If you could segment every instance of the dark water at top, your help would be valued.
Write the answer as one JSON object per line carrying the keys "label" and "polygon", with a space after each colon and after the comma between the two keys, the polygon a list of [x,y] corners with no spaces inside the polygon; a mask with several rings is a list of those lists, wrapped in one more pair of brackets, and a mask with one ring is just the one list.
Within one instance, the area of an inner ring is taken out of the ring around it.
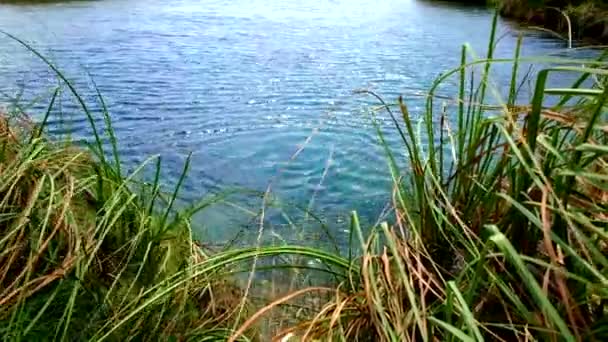
{"label": "dark water at top", "polygon": [[[349,210],[356,209],[370,221],[380,214],[390,192],[386,162],[366,110],[373,99],[353,94],[353,89],[371,89],[391,100],[404,93],[415,116],[421,114],[423,102],[420,96],[438,74],[458,64],[461,44],[468,42],[483,56],[487,43],[492,13],[486,9],[404,0],[229,0],[194,1],[190,0],[110,0],[31,5],[0,5],[0,28],[32,43],[62,69],[74,81],[90,91],[89,74],[96,83],[110,107],[125,164],[133,166],[152,154],[161,154],[166,165],[165,180],[175,183],[188,152],[193,151],[193,161],[183,194],[188,200],[235,185],[264,191],[271,180],[273,191],[283,202],[312,208],[332,226],[341,227]],[[30,100],[40,97],[42,106],[48,102],[48,89],[58,82],[42,63],[9,39],[0,38],[0,79],[4,102],[23,93],[22,98]],[[233,215],[227,218],[220,209],[200,219],[212,239],[224,239],[237,232],[233,221],[244,217]],[[563,51],[565,43],[533,34],[525,39],[524,55],[541,55]],[[502,38],[497,55],[511,56],[518,31],[502,21],[498,29]],[[85,134],[87,123],[83,116],[71,117],[71,130]],[[69,113],[74,101],[62,101],[63,113]],[[396,136],[390,135],[389,140],[396,144]],[[391,126],[386,117],[381,124]]]}

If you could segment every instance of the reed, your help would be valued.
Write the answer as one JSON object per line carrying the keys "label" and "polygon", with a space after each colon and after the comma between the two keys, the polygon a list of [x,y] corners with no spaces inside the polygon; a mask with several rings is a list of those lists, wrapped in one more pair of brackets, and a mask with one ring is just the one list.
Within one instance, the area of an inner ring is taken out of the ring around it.
{"label": "reed", "polygon": [[[528,59],[520,56],[519,46],[511,59],[496,59],[493,55],[496,20],[491,31],[487,54],[481,59],[467,46],[463,47],[461,65],[438,78],[429,90],[424,114],[417,120],[402,97],[394,105],[382,102],[379,110],[392,117],[402,141],[401,152],[383,142],[385,133],[378,124],[378,135],[385,148],[394,184],[393,199],[396,222],[380,224],[369,236],[363,235],[356,212],[352,216],[352,231],[363,252],[353,263],[351,276],[334,286],[333,297],[320,310],[277,334],[276,340],[298,337],[302,340],[384,341],[581,340],[605,340],[608,336],[607,283],[608,251],[608,166],[606,157],[608,138],[608,73],[603,59],[584,61],[561,59]],[[537,62],[552,66],[539,70],[535,76],[533,97],[528,102],[520,103],[517,89],[521,80],[519,65],[524,62]],[[492,85],[492,70],[498,64],[512,65],[510,92],[504,96]],[[436,104],[435,91],[444,83],[455,79],[460,89],[451,103]],[[579,77],[570,87],[554,88],[548,84],[548,75],[575,73]],[[408,168],[403,171],[396,159],[403,154],[408,156]],[[473,80],[472,71],[482,75]]]}

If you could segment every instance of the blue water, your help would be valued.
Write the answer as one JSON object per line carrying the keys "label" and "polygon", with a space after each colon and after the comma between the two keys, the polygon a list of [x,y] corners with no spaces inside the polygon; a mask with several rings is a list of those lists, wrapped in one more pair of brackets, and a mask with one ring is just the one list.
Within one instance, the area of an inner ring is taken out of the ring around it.
{"label": "blue water", "polygon": [[[268,232],[293,240],[314,237],[290,226],[287,217],[299,220],[296,207],[312,209],[337,236],[345,235],[349,210],[357,210],[368,223],[377,220],[388,202],[390,189],[386,160],[366,110],[374,99],[352,93],[357,89],[370,89],[391,100],[404,93],[413,115],[420,115],[423,102],[422,95],[437,75],[459,63],[461,45],[467,42],[482,55],[486,47],[492,15],[487,9],[409,0],[229,0],[173,0],[107,0],[28,5],[0,5],[0,28],[33,44],[83,90],[88,101],[94,102],[90,77],[95,81],[110,108],[124,163],[130,170],[153,154],[161,154],[165,168],[163,178],[169,186],[177,181],[188,152],[194,153],[182,196],[187,202],[226,188],[240,187],[265,191],[270,184],[274,200],[282,210],[267,211]],[[8,38],[0,38],[0,87],[4,104],[18,98],[21,103],[35,102],[30,112],[45,106],[57,78],[39,61]],[[197,216],[197,234],[203,239],[222,241],[232,238],[243,227],[257,228],[256,220],[248,211],[259,212],[262,200],[241,195],[233,201],[239,206],[221,205]],[[85,135],[88,125],[83,115],[74,115],[74,101],[65,93],[51,120],[54,135],[71,131]],[[527,34],[523,51],[525,55],[564,54],[564,43],[538,34]],[[519,29],[501,21],[497,32],[502,38],[496,54],[510,57]],[[397,137],[390,133],[387,139],[397,147]],[[391,127],[388,118],[381,117],[383,127]],[[69,127],[58,123],[69,121]]]}

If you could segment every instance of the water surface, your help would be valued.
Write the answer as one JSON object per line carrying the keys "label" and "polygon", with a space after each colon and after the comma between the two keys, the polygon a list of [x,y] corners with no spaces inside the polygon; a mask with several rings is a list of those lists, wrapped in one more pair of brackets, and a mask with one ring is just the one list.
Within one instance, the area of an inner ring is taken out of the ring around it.
{"label": "water surface", "polygon": [[[404,93],[414,116],[421,114],[422,95],[436,76],[459,63],[461,44],[468,42],[482,54],[487,44],[492,13],[486,9],[404,0],[279,0],[211,0],[205,1],[183,0],[105,0],[26,5],[0,5],[0,28],[32,43],[91,95],[91,77],[105,97],[111,112],[125,165],[132,167],[152,154],[161,154],[166,167],[165,180],[175,183],[188,153],[193,152],[191,170],[182,196],[191,200],[217,190],[237,186],[264,191],[271,182],[273,193],[284,203],[312,209],[340,234],[349,210],[357,210],[370,222],[379,216],[386,204],[390,188],[385,157],[378,146],[376,134],[366,111],[373,99],[352,93],[357,89],[370,89],[391,100]],[[9,39],[2,38],[0,48],[0,80],[4,101],[18,96],[21,101],[39,99],[42,106],[48,102],[48,91],[58,81],[42,63]],[[247,222],[246,215],[224,215],[237,209],[222,209],[201,218],[201,235],[218,240],[227,239],[237,231],[237,223]],[[523,53],[538,56],[564,50],[565,43],[536,35],[527,36]],[[497,54],[510,57],[518,31],[502,21],[497,28],[502,39]],[[55,134],[68,130],[57,123],[66,119],[75,104],[65,98],[53,119]],[[85,134],[87,123],[83,116],[70,116],[71,130]],[[391,126],[387,118],[382,118],[383,126]],[[396,146],[396,135],[388,138]],[[287,222],[279,216],[277,223]]]}

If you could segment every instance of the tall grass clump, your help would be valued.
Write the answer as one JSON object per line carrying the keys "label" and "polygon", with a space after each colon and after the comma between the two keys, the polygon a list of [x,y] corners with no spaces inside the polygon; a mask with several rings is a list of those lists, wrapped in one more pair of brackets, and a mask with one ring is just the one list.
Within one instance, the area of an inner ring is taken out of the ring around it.
{"label": "tall grass clump", "polygon": [[[425,341],[536,340],[549,341],[606,340],[608,336],[608,104],[607,63],[601,60],[582,60],[519,57],[521,38],[512,59],[494,58],[496,22],[495,18],[486,57],[478,59],[468,46],[463,46],[461,65],[438,78],[429,90],[424,113],[418,120],[408,109],[406,99],[400,98],[396,104],[382,104],[381,110],[393,118],[402,143],[400,152],[383,141],[385,133],[378,125],[378,134],[385,147],[394,184],[393,199],[396,222],[380,224],[368,237],[363,235],[357,215],[353,213],[351,230],[353,245],[361,245],[363,252],[353,263],[345,280],[336,284],[331,300],[312,316],[278,333],[277,340],[297,336],[303,340],[376,341]],[[546,66],[535,74],[532,98],[522,104],[519,90],[522,83],[519,66],[523,63],[538,62]],[[511,66],[511,84],[505,95],[492,84],[492,70],[498,64]],[[457,92],[452,103],[437,104],[435,95],[441,86],[453,79],[457,80]],[[550,87],[549,75],[574,74],[577,79],[569,86],[560,88]],[[409,165],[404,171],[396,159],[406,154]]]}
{"label": "tall grass clump", "polygon": [[[37,126],[22,113],[0,113],[0,340],[65,340],[155,340],[225,339],[246,313],[247,303],[242,300],[241,290],[229,276],[236,260],[246,260],[242,253],[208,254],[192,239],[191,224],[192,215],[215,201],[212,197],[178,210],[174,204],[189,163],[188,159],[181,178],[174,190],[164,191],[160,181],[161,157],[152,157],[131,174],[122,174],[117,144],[103,99],[99,97],[105,124],[103,131],[96,125],[93,113],[70,81],[51,63],[27,44],[9,35],[13,39],[35,54],[54,71],[65,88],[81,106],[82,114],[89,119],[93,136],[89,149],[77,147],[69,140],[56,141],[46,136],[43,131],[59,94],[59,88],[54,92],[41,124]],[[156,175],[152,184],[142,185],[140,172],[150,165]],[[256,337],[251,329],[249,337]]]}
{"label": "tall grass clump", "polygon": [[212,259],[192,241],[188,209],[177,213],[169,212],[171,199],[154,186],[150,195],[144,198],[132,191],[129,178],[119,178],[112,165],[101,163],[88,152],[65,143],[52,141],[40,134],[40,128],[23,119],[2,115],[0,119],[0,321],[0,334],[3,340],[123,340],[127,339],[148,340],[218,335],[234,325],[235,309],[240,290],[222,275],[229,267]]}

